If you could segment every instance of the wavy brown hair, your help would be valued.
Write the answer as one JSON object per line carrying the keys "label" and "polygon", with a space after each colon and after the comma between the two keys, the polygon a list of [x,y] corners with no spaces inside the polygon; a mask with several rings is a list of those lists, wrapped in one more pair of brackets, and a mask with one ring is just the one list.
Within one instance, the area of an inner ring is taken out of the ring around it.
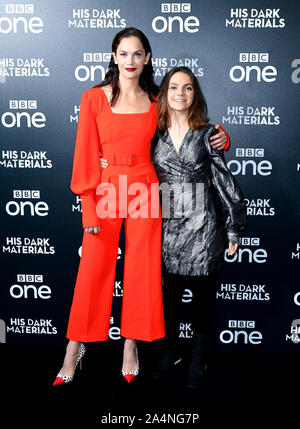
{"label": "wavy brown hair", "polygon": [[[150,57],[148,63],[144,67],[139,79],[139,85],[147,94],[150,102],[154,102],[153,96],[157,96],[159,88],[154,82],[154,71],[152,63],[152,50],[148,39],[142,31],[134,27],[127,27],[116,34],[112,43],[112,52],[117,53],[117,49],[122,39],[128,37],[137,37],[142,44],[146,55],[150,52]],[[119,74],[118,65],[114,61],[112,54],[109,65],[103,81],[93,87],[93,88],[106,86],[107,85],[111,85],[112,89],[111,106],[114,106],[118,99],[120,93],[119,82]]]}
{"label": "wavy brown hair", "polygon": [[182,72],[186,74],[190,77],[194,91],[194,97],[193,102],[188,111],[188,126],[194,130],[208,125],[209,119],[207,115],[207,105],[198,81],[196,77],[190,69],[186,67],[175,67],[168,72],[164,77],[161,84],[158,96],[157,111],[158,128],[162,131],[166,131],[170,126],[170,118],[167,97],[170,79],[176,72]]}

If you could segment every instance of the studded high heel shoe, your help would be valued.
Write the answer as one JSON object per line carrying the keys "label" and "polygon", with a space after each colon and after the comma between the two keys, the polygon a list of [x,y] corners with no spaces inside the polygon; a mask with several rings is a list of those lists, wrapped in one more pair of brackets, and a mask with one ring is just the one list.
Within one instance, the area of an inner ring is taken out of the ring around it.
{"label": "studded high heel shoe", "polygon": [[85,353],[86,353],[86,349],[83,343],[80,343],[79,353],[74,367],[73,375],[71,376],[67,376],[63,375],[60,373],[58,373],[54,382],[53,385],[54,386],[65,384],[71,382],[73,379],[76,368],[79,362],[80,364],[80,371],[82,368],[82,359]]}
{"label": "studded high heel shoe", "polygon": [[138,368],[135,370],[131,371],[123,370],[122,368],[122,374],[126,381],[129,383],[139,374],[139,365],[138,357],[137,346],[135,350],[136,352],[136,358],[138,366]]}

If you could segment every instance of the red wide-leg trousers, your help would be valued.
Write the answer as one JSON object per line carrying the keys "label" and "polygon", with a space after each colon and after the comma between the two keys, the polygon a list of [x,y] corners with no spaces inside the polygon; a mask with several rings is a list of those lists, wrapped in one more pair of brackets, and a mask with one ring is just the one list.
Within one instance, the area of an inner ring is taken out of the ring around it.
{"label": "red wide-leg trousers", "polygon": [[101,231],[97,234],[90,233],[84,230],[82,245],[82,251],[70,314],[67,332],[67,338],[71,340],[89,342],[107,340],[109,328],[113,295],[119,238],[122,223],[125,222],[125,248],[123,286],[123,296],[122,300],[120,334],[126,338],[148,341],[156,340],[165,336],[161,280],[161,214],[159,217],[135,218],[129,217],[100,219]]}

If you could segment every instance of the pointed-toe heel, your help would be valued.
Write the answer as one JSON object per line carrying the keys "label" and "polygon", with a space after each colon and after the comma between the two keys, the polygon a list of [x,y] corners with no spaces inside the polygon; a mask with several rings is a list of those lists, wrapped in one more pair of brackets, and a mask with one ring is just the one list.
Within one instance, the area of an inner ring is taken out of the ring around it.
{"label": "pointed-toe heel", "polygon": [[138,356],[137,347],[136,350],[136,357],[138,368],[135,370],[130,370],[132,371],[127,370],[123,370],[121,371],[124,378],[128,383],[131,383],[136,377],[139,373],[139,365]]}
{"label": "pointed-toe heel", "polygon": [[58,373],[53,383],[53,386],[63,385],[68,383],[72,381],[74,377],[75,371],[79,363],[80,365],[80,371],[82,368],[82,359],[86,352],[86,349],[83,343],[80,343],[79,353],[74,367],[73,375],[71,376],[67,376],[60,373]]}

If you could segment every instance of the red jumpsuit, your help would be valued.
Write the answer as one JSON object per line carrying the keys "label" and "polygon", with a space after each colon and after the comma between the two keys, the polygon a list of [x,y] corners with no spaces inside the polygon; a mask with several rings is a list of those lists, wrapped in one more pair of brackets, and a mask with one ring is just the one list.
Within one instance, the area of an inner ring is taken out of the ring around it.
{"label": "red jumpsuit", "polygon": [[[126,114],[114,113],[102,88],[92,88],[82,93],[74,156],[71,190],[82,197],[82,219],[83,227],[101,225],[101,230],[97,235],[84,230],[81,256],[67,331],[67,339],[79,341],[102,341],[108,339],[108,334],[113,294],[119,237],[122,222],[125,221],[125,251],[120,333],[123,337],[147,341],[151,341],[165,337],[161,280],[161,217],[160,208],[158,216],[136,217],[126,215],[118,200],[120,192],[119,181],[120,175],[127,180],[127,191],[131,184],[139,182],[150,192],[146,196],[146,205],[150,206],[151,195],[150,190],[151,184],[159,182],[150,157],[151,140],[155,132],[157,124],[156,115],[156,103],[152,102],[147,113]],[[98,194],[99,182],[105,191],[105,183],[113,184],[116,190],[116,215],[103,218],[98,216],[99,201],[105,196]],[[109,165],[106,169],[100,169],[100,152],[102,157],[108,159]],[[128,206],[139,193],[135,195],[128,195]]]}

